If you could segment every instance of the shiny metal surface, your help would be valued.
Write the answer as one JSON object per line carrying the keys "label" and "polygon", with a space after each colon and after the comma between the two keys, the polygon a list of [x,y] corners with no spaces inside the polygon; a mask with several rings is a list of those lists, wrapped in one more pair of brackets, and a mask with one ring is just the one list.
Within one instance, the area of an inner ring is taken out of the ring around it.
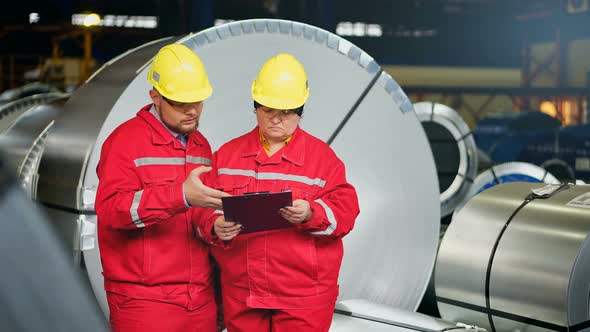
{"label": "shiny metal surface", "polygon": [[31,96],[16,100],[0,106],[0,135],[2,135],[15,121],[18,118],[26,111],[36,106],[45,104],[57,100],[69,97],[69,94],[61,93],[45,93]]}
{"label": "shiny metal surface", "polygon": [[4,159],[0,159],[0,225],[2,229],[0,233],[0,265],[2,269],[0,276],[0,326],[2,331],[19,332],[42,331],[73,331],[104,332],[109,331],[107,321],[100,311],[99,307],[91,293],[87,284],[80,277],[79,271],[71,263],[70,251],[65,249],[48,224],[48,218],[39,205],[29,199],[18,187],[12,170],[6,169]]}
{"label": "shiny metal surface", "polygon": [[70,253],[76,266],[79,266],[82,256],[82,252],[80,248],[80,237],[81,227],[80,214],[74,212],[51,207],[44,206],[44,211],[48,217],[51,226],[56,232],[63,244]]}
{"label": "shiny metal surface", "polygon": [[[590,317],[588,287],[590,276],[590,200],[590,186],[574,186],[549,198],[532,200],[515,215],[499,240],[490,271],[490,309],[499,310],[492,316],[496,331],[542,331],[552,326],[566,328],[588,321]],[[485,310],[469,309],[462,305],[450,304],[447,299],[486,308],[485,291],[486,273],[494,245],[508,219],[533,189],[542,187],[546,184],[515,182],[497,185],[481,193],[468,202],[454,217],[441,244],[436,267],[436,291],[441,316],[446,320],[467,322],[490,328]],[[576,197],[583,207],[567,206]],[[503,313],[508,313],[519,318],[513,319]]]}
{"label": "shiny metal surface", "polygon": [[[363,299],[352,299],[343,301],[337,302],[333,322],[330,331],[362,331],[365,327],[370,331],[408,331],[437,332],[448,329],[458,332],[465,332],[464,328],[457,327],[455,323],[450,322],[419,313],[374,303]],[[345,320],[338,316],[347,316],[353,319]]]}
{"label": "shiny metal surface", "polygon": [[478,163],[478,155],[473,136],[468,126],[457,112],[446,105],[430,102],[419,102],[414,104],[415,111],[425,130],[430,142],[437,168],[440,190],[440,197],[441,217],[451,214],[454,210],[465,198],[477,173]]}
{"label": "shiny metal surface", "polygon": [[30,197],[35,200],[37,179],[37,171],[40,159],[44,148],[44,144],[47,134],[54,122],[63,109],[63,106],[68,97],[63,95],[62,98],[48,101],[46,105],[39,105],[31,107],[10,125],[7,130],[0,134],[0,150],[5,154],[7,162],[15,171],[15,173],[21,185]]}

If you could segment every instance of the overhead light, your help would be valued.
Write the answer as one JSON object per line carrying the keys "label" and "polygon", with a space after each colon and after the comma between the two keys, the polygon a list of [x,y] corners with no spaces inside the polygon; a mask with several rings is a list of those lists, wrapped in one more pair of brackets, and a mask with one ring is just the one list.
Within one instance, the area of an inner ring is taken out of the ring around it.
{"label": "overhead light", "polygon": [[83,20],[83,24],[81,24],[87,27],[100,25],[101,19],[99,15],[95,13],[91,13],[91,14],[86,15]]}
{"label": "overhead light", "polygon": [[[87,21],[93,22],[98,21],[97,25],[110,27],[133,28],[140,28],[153,29],[158,26],[158,18],[155,16],[139,16],[117,15],[105,15],[102,19],[96,14],[73,14],[71,21],[72,25],[82,25],[86,26]],[[95,15],[97,17],[89,17]]]}
{"label": "overhead light", "polygon": [[40,17],[38,13],[33,12],[29,14],[29,23],[31,24],[38,23],[40,19]]}
{"label": "overhead light", "polygon": [[549,101],[543,101],[540,105],[539,107],[541,111],[542,112],[549,115],[553,117],[556,117],[557,115],[557,110],[556,106],[553,102]]}
{"label": "overhead light", "polygon": [[372,24],[360,22],[341,22],[337,24],[336,31],[337,34],[343,36],[369,37],[380,37],[383,35],[382,26],[378,24]]}

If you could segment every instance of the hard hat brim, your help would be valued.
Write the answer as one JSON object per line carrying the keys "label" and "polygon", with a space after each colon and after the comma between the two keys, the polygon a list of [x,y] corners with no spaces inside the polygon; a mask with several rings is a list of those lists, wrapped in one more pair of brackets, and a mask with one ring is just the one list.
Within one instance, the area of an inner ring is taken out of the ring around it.
{"label": "hard hat brim", "polygon": [[295,109],[300,107],[305,104],[309,95],[309,91],[308,87],[305,91],[305,94],[295,99],[277,98],[270,97],[256,91],[256,81],[253,81],[252,86],[252,98],[257,102],[262,105],[275,109],[286,110]]}

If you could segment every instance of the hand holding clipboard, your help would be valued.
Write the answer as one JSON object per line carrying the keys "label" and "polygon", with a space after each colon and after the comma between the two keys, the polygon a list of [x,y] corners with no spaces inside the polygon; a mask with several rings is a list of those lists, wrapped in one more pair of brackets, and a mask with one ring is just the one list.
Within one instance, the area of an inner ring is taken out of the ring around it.
{"label": "hand holding clipboard", "polygon": [[292,205],[292,195],[291,191],[285,191],[283,192],[273,193],[267,192],[251,193],[239,196],[222,197],[222,202],[225,220],[234,222],[242,225],[242,230],[239,234],[243,234],[292,227],[292,225],[279,214],[279,210],[284,207]]}

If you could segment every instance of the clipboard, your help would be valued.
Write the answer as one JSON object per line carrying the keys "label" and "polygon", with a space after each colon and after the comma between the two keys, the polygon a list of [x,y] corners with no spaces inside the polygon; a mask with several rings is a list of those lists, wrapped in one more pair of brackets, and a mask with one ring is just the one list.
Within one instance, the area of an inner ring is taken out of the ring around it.
{"label": "clipboard", "polygon": [[281,208],[292,205],[292,191],[285,191],[276,193],[264,192],[249,193],[239,196],[221,197],[225,219],[242,225],[243,227],[240,234],[244,234],[285,228],[293,226],[289,222],[280,216],[278,212]]}

